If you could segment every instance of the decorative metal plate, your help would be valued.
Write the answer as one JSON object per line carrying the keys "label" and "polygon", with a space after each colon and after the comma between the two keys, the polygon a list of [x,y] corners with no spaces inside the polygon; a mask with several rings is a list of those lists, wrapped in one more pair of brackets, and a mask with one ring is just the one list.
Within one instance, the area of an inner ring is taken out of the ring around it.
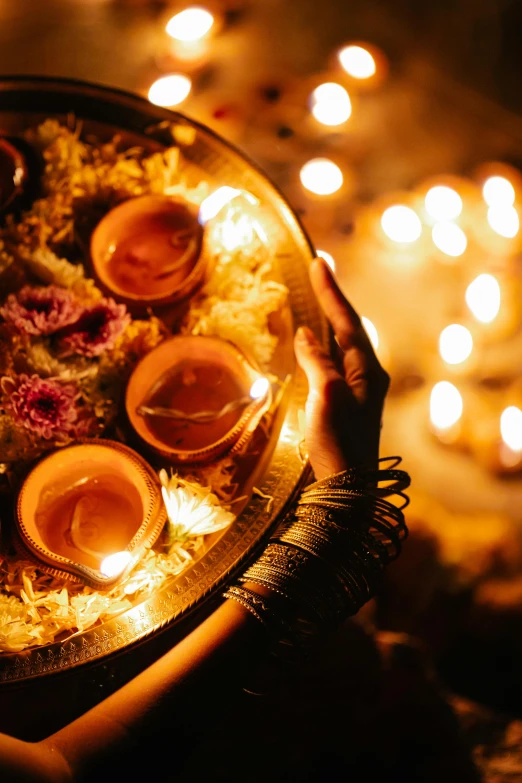
{"label": "decorative metal plate", "polygon": [[0,653],[0,684],[15,683],[84,665],[123,650],[159,632],[185,617],[218,591],[223,582],[245,564],[294,498],[307,477],[309,464],[300,451],[299,411],[303,409],[306,396],[306,380],[295,364],[291,337],[298,325],[307,324],[327,342],[327,328],[309,285],[307,268],[313,255],[311,243],[285,198],[257,167],[235,148],[205,127],[178,113],[151,105],[147,100],[126,92],[72,80],[25,77],[0,79],[0,127],[5,131],[19,131],[52,116],[64,121],[70,113],[83,121],[83,133],[106,139],[119,132],[127,146],[139,144],[152,151],[172,144],[171,125],[189,127],[196,132],[192,145],[183,147],[183,154],[215,182],[249,190],[272,212],[280,234],[277,249],[279,274],[289,290],[288,322],[280,346],[277,371],[280,377],[290,376],[291,380],[274,422],[270,445],[250,484],[273,499],[268,511],[266,499],[254,494],[233,524],[193,564],[155,593],[116,618],[85,632],[77,633],[65,640],[15,654]]}

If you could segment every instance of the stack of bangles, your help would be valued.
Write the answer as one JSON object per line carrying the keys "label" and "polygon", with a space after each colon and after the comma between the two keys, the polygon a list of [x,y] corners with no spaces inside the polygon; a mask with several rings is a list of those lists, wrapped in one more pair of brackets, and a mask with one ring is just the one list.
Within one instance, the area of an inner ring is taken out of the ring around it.
{"label": "stack of bangles", "polygon": [[298,500],[297,507],[274,532],[262,554],[235,583],[227,588],[222,597],[237,601],[263,624],[274,643],[273,652],[280,657],[284,650],[302,651],[306,649],[306,642],[322,631],[333,630],[347,617],[356,613],[377,591],[380,577],[385,567],[397,557],[407,533],[403,511],[410,501],[403,491],[410,485],[410,476],[397,468],[401,461],[400,457],[381,458],[377,469],[355,468],[335,474],[307,486]]}

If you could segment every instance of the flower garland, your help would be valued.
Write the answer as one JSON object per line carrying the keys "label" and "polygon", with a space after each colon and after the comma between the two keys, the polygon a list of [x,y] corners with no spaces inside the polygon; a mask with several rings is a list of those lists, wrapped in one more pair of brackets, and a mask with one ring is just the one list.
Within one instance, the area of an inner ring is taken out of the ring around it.
{"label": "flower garland", "polygon": [[[42,196],[15,221],[11,215],[0,230],[0,481],[0,491],[8,492],[11,476],[50,449],[66,445],[81,437],[97,437],[114,426],[125,385],[135,364],[170,333],[156,316],[134,320],[123,305],[103,296],[81,263],[86,237],[104,212],[126,199],[147,193],[177,194],[197,205],[209,194],[206,182],[190,188],[184,177],[177,146],[146,156],[140,148],[122,149],[118,136],[103,145],[80,140],[81,125],[67,126],[50,119],[26,133],[26,139],[42,154]],[[51,577],[31,563],[0,553],[0,652],[14,652],[51,642],[70,632],[82,631],[122,612],[186,568],[209,534],[226,528],[235,518],[229,507],[234,491],[232,461],[226,458],[189,478],[159,473],[169,520],[159,540],[122,583],[105,592]],[[288,289],[273,280],[272,260],[264,242],[254,242],[247,249],[227,250],[217,247],[212,276],[193,301],[181,330],[185,333],[217,335],[249,350],[266,370],[278,343],[269,326],[270,317],[284,306]]]}

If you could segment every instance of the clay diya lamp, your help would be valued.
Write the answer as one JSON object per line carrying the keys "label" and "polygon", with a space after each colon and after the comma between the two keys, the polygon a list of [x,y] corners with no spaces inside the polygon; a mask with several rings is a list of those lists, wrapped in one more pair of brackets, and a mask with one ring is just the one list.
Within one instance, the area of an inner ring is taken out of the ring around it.
{"label": "clay diya lamp", "polygon": [[185,203],[166,196],[152,194],[131,198],[108,212],[96,226],[90,239],[90,252],[93,269],[99,282],[115,299],[124,303],[131,309],[145,309],[150,306],[172,305],[189,298],[203,282],[208,266],[208,257],[203,248],[203,229],[199,222],[197,209]]}
{"label": "clay diya lamp", "polygon": [[12,144],[7,139],[0,137],[0,214],[6,213],[15,207],[17,201],[22,194],[28,177],[28,169],[27,162],[24,155]]}
{"label": "clay diya lamp", "polygon": [[270,384],[254,363],[233,344],[215,336],[181,336],[169,338],[148,354],[139,362],[130,378],[126,392],[126,410],[130,423],[144,445],[174,464],[204,464],[241,450],[272,403],[272,392]]}
{"label": "clay diya lamp", "polygon": [[120,443],[103,440],[84,440],[58,450],[41,460],[25,479],[19,493],[16,506],[14,543],[20,554],[32,560],[45,572],[99,588],[108,587],[121,579],[156,541],[166,521],[166,513],[162,501],[159,479],[140,455]]}

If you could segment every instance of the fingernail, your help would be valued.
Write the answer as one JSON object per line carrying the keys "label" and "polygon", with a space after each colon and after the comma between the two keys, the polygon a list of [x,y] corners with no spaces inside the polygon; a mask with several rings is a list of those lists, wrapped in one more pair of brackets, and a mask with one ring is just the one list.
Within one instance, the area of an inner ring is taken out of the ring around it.
{"label": "fingernail", "polygon": [[310,344],[315,343],[315,337],[312,331],[309,327],[304,326],[300,326],[296,332],[296,339],[300,342],[304,344]]}

